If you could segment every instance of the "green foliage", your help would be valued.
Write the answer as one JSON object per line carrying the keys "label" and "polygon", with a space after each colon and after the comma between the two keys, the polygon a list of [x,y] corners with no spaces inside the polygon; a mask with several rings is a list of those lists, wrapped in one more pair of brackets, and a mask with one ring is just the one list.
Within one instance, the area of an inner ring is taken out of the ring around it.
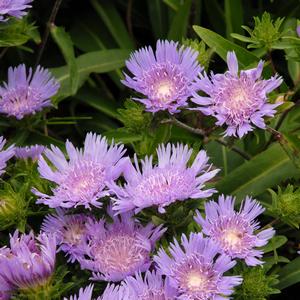
{"label": "green foliage", "polygon": [[270,274],[271,275],[266,274],[266,270],[262,267],[258,266],[259,267],[245,268],[242,273],[243,281],[241,285],[237,288],[236,295],[235,299],[242,300],[267,300],[269,297],[269,295],[280,293],[280,291],[274,286],[279,283],[278,275]]}

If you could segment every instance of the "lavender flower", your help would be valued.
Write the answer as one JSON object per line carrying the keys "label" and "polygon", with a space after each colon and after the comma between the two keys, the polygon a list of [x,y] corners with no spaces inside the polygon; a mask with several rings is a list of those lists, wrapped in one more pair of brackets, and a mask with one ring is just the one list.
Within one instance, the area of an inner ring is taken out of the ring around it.
{"label": "lavender flower", "polygon": [[182,45],[178,50],[178,43],[171,41],[157,41],[155,54],[151,47],[146,47],[134,52],[126,63],[126,66],[133,75],[133,78],[125,74],[125,80],[121,81],[125,85],[144,95],[146,98],[132,98],[146,105],[146,111],[156,112],[162,110],[167,110],[171,113],[179,112],[179,107],[187,105],[187,100],[195,90],[195,81],[198,75],[202,70],[197,61],[198,53],[188,47],[184,48]]}
{"label": "lavender flower", "polygon": [[[81,288],[79,291],[79,294],[77,298],[77,295],[71,296],[69,299],[65,298],[63,299],[66,300],[92,300],[93,286],[91,283],[90,285],[85,288],[86,289]],[[114,299],[113,297],[112,299]]]}
{"label": "lavender flower", "polygon": [[195,219],[202,227],[203,233],[210,237],[219,247],[222,252],[228,255],[232,258],[244,259],[247,265],[252,266],[264,263],[256,258],[262,258],[263,251],[254,248],[266,245],[275,232],[272,228],[265,229],[256,234],[255,231],[259,229],[259,223],[254,219],[264,211],[264,208],[256,201],[247,196],[245,200],[242,204],[239,211],[235,211],[234,208],[235,199],[230,196],[224,197],[222,194],[219,198],[218,203],[211,201],[205,204],[205,209],[206,219],[204,219],[198,211]]}
{"label": "lavender flower", "polygon": [[20,19],[28,13],[23,10],[33,7],[32,6],[28,4],[30,3],[34,0],[1,0],[0,5],[0,22],[7,21],[6,15],[7,17],[7,15],[15,17],[19,19]]}
{"label": "lavender flower", "polygon": [[88,238],[82,256],[79,260],[82,268],[93,271],[93,280],[120,281],[129,275],[133,275],[137,271],[146,271],[151,264],[150,257],[150,252],[153,250],[155,242],[160,238],[165,231],[161,226],[155,227],[150,223],[144,227],[135,220],[131,218],[131,214],[124,214],[119,217],[113,215],[110,207],[108,212],[114,223],[108,223],[103,219],[88,226]]}
{"label": "lavender flower", "polygon": [[0,87],[0,112],[9,116],[13,116],[19,120],[23,118],[24,116],[34,114],[38,111],[41,111],[44,107],[51,106],[51,102],[50,98],[55,95],[59,88],[59,84],[52,76],[48,70],[38,66],[35,72],[33,73],[31,67],[29,70],[28,77],[26,73],[26,66],[23,64],[15,68],[10,67],[8,71],[8,82],[4,83],[3,87]]}
{"label": "lavender flower", "polygon": [[[35,239],[33,232],[32,232],[27,235],[19,235],[18,231],[16,231],[13,236],[10,236],[10,248],[5,247],[0,250],[0,282],[5,282],[7,286],[14,290],[20,289],[24,290],[31,289],[36,287],[43,286],[49,282],[54,270],[56,251],[56,244],[55,237],[50,235],[41,234]],[[3,284],[0,284],[0,288],[2,288]]]}
{"label": "lavender flower", "polygon": [[10,158],[14,156],[15,149],[13,144],[8,148],[5,150],[3,150],[3,148],[6,142],[6,138],[5,140],[2,135],[0,138],[0,175],[1,175],[5,172],[4,169],[6,168],[7,162]]}
{"label": "lavender flower", "polygon": [[216,125],[221,126],[225,124],[227,128],[225,132],[225,136],[237,136],[242,137],[248,132],[253,130],[252,124],[263,129],[266,127],[263,116],[273,117],[275,113],[275,108],[282,103],[277,103],[273,104],[267,103],[267,94],[282,84],[282,79],[276,75],[267,80],[260,79],[263,68],[263,61],[260,61],[257,68],[241,71],[238,76],[238,63],[237,58],[234,52],[228,52],[227,57],[227,62],[229,70],[224,74],[212,74],[210,80],[206,74],[201,76],[197,84],[200,90],[204,91],[208,96],[204,97],[195,93],[192,101],[200,106],[194,109],[199,110],[205,114],[213,116],[217,119]]}
{"label": "lavender flower", "polygon": [[[104,292],[101,297],[97,298],[97,300],[135,300],[129,292],[128,290],[123,288],[123,286],[113,285],[115,284],[109,284],[106,288]],[[142,298],[141,300],[143,300]]]}
{"label": "lavender flower", "polygon": [[46,149],[44,153],[51,163],[55,166],[56,170],[49,166],[43,157],[39,158],[38,169],[41,176],[57,184],[53,190],[53,195],[47,195],[34,190],[32,191],[39,197],[38,202],[45,204],[52,208],[63,207],[68,208],[82,205],[87,209],[92,205],[100,208],[102,204],[98,199],[108,195],[106,189],[106,181],[112,181],[118,178],[123,170],[123,164],[127,162],[127,158],[121,158],[124,154],[123,145],[108,145],[106,138],[89,132],[86,136],[83,149],[76,149],[71,142],[67,141],[66,148],[69,160],[66,159],[63,153],[59,148],[52,145],[51,149]]}
{"label": "lavender flower", "polygon": [[41,228],[43,232],[50,234],[56,234],[57,243],[58,247],[58,251],[62,251],[69,255],[69,261],[73,262],[78,259],[82,252],[82,248],[86,241],[87,237],[87,224],[92,223],[95,219],[86,214],[80,214],[68,215],[65,210],[61,209],[57,209],[56,214],[46,216],[42,224]]}
{"label": "lavender flower", "polygon": [[300,25],[298,25],[296,29],[296,31],[299,38],[300,36]]}
{"label": "lavender flower", "polygon": [[135,274],[135,276],[131,276],[126,278],[123,283],[124,290],[127,290],[130,296],[130,300],[154,300],[152,299],[161,300],[167,300],[174,299],[177,294],[176,290],[169,285],[167,278],[165,281],[161,275],[154,271],[147,271],[143,279],[140,272]]}
{"label": "lavender flower", "polygon": [[211,240],[203,237],[201,233],[191,233],[189,239],[183,234],[181,240],[182,247],[174,238],[174,243],[169,247],[170,257],[164,249],[160,249],[154,259],[158,267],[158,271],[169,278],[171,286],[177,290],[179,296],[175,299],[184,300],[191,300],[195,299],[202,300],[219,300],[224,299],[233,293],[233,288],[241,283],[242,279],[238,276],[224,276],[224,273],[235,265],[235,261],[233,261],[227,256],[223,254],[215,258],[218,252],[218,248],[215,243]]}
{"label": "lavender flower", "polygon": [[212,165],[207,165],[208,159],[205,151],[200,151],[197,155],[191,167],[186,167],[193,150],[181,144],[176,145],[167,144],[166,146],[162,145],[158,147],[157,151],[158,159],[158,164],[154,166],[152,164],[153,156],[147,157],[142,161],[142,172],[139,168],[137,159],[135,156],[135,169],[132,164],[127,165],[127,169],[124,172],[124,176],[127,182],[124,187],[119,186],[112,182],[109,185],[111,192],[115,194],[114,205],[113,210],[120,212],[125,212],[133,209],[137,212],[147,207],[153,206],[157,206],[160,213],[165,213],[165,207],[176,201],[182,201],[191,198],[203,198],[211,196],[216,191],[212,189],[203,190],[205,182],[213,178],[219,170],[211,170]]}
{"label": "lavender flower", "polygon": [[45,150],[45,146],[41,145],[31,145],[33,146],[17,147],[15,149],[15,154],[16,158],[21,159],[26,159],[30,158],[35,161],[36,160],[39,158],[44,151]]}

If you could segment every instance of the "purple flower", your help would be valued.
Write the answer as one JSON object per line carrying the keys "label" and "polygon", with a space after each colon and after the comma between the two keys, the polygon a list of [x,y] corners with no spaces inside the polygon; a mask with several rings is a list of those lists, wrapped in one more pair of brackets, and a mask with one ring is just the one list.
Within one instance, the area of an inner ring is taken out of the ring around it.
{"label": "purple flower", "polygon": [[1,175],[5,172],[4,169],[6,168],[7,162],[10,158],[14,156],[15,150],[15,149],[14,145],[12,145],[8,148],[5,150],[3,150],[3,148],[6,142],[6,138],[5,140],[2,135],[0,138],[0,175]]}
{"label": "purple flower", "polygon": [[56,214],[46,216],[42,224],[41,228],[43,232],[50,234],[55,234],[57,242],[58,247],[58,251],[62,251],[69,255],[69,261],[73,262],[78,259],[82,252],[82,247],[85,245],[87,237],[87,224],[88,224],[94,221],[94,218],[86,214],[80,214],[68,215],[65,210],[61,209],[57,209]]}
{"label": "purple flower", "polygon": [[224,299],[233,293],[233,288],[241,283],[242,279],[238,276],[224,276],[225,272],[233,267],[236,262],[231,260],[227,255],[222,254],[216,258],[218,251],[217,245],[211,240],[203,237],[201,233],[191,233],[189,239],[183,234],[181,240],[181,246],[174,238],[174,243],[169,246],[170,257],[163,248],[160,249],[154,259],[158,267],[158,272],[167,277],[170,281],[171,286],[177,290],[179,296],[175,299],[184,300],[191,300],[195,299],[204,300],[219,300]]}
{"label": "purple flower", "polygon": [[272,238],[275,232],[272,228],[265,229],[256,234],[255,231],[259,229],[259,223],[254,219],[264,211],[264,208],[256,201],[247,196],[245,200],[242,204],[239,211],[235,211],[234,208],[235,198],[230,196],[224,197],[222,194],[219,198],[218,203],[211,201],[205,204],[205,211],[206,219],[204,219],[198,211],[195,219],[202,227],[203,233],[211,238],[218,246],[221,252],[226,254],[233,258],[244,259],[247,265],[252,266],[264,263],[256,258],[262,258],[263,252],[264,251],[255,249],[255,247],[261,247],[267,244],[268,240]]}
{"label": "purple flower", "polygon": [[78,298],[77,295],[71,296],[69,299],[65,298],[63,299],[66,300],[92,300],[93,286],[91,283],[90,285],[83,289],[82,287],[81,290],[80,288]]}
{"label": "purple flower", "polygon": [[127,277],[124,281],[122,285],[126,291],[127,289],[130,296],[130,300],[153,300],[151,299],[163,300],[174,299],[177,294],[176,290],[170,286],[167,278],[166,280],[159,274],[155,271],[147,271],[143,279],[140,272],[135,274],[134,276]]}
{"label": "purple flower", "polygon": [[19,159],[26,159],[30,158],[35,161],[36,160],[39,158],[45,149],[45,146],[41,145],[31,145],[33,146],[17,147],[15,149],[15,156]]}
{"label": "purple flower", "polygon": [[51,149],[45,149],[44,154],[51,163],[55,166],[55,170],[49,165],[43,157],[39,158],[38,169],[41,176],[57,184],[53,190],[53,195],[47,195],[34,190],[32,191],[39,197],[38,202],[45,204],[52,208],[63,207],[68,208],[82,205],[86,208],[90,208],[91,205],[101,207],[102,203],[97,200],[109,194],[106,190],[106,181],[112,181],[117,179],[123,171],[123,165],[127,162],[128,158],[121,158],[124,154],[123,145],[108,145],[106,138],[89,132],[86,136],[83,149],[76,149],[71,142],[66,141],[66,149],[68,156],[68,161],[60,148],[51,145]]}
{"label": "purple flower", "polygon": [[30,67],[28,77],[26,73],[26,66],[23,64],[15,68],[10,67],[8,71],[8,82],[4,83],[3,87],[0,87],[0,112],[9,116],[13,116],[19,120],[23,118],[24,116],[34,114],[38,111],[40,111],[45,107],[51,106],[51,102],[50,98],[55,95],[59,88],[59,84],[52,76],[48,70],[38,66],[34,74]]}
{"label": "purple flower", "polygon": [[242,137],[248,132],[253,130],[253,125],[263,129],[266,128],[263,116],[273,117],[276,111],[275,108],[282,103],[277,103],[273,104],[267,103],[267,94],[282,84],[282,79],[276,75],[267,80],[260,79],[263,68],[263,61],[260,61],[256,69],[242,70],[238,75],[238,61],[235,52],[228,52],[227,57],[227,62],[229,70],[223,74],[211,74],[210,80],[206,74],[200,76],[197,85],[199,89],[205,92],[208,96],[203,97],[195,93],[192,101],[200,106],[194,110],[199,110],[205,114],[213,116],[217,119],[216,125],[221,126],[225,124],[227,128],[225,132],[225,136],[237,136]]}
{"label": "purple flower", "polygon": [[20,19],[28,13],[23,10],[33,7],[32,6],[28,4],[30,3],[34,0],[1,0],[0,5],[0,22],[6,21],[7,19],[6,17],[7,15],[15,17],[19,19]]}
{"label": "purple flower", "polygon": [[[97,300],[135,300],[135,298],[132,298],[132,295],[130,295],[129,291],[122,286],[115,285],[113,284],[109,284],[106,288],[104,292]],[[144,299],[139,299],[142,300]]]}
{"label": "purple flower", "polygon": [[10,248],[5,247],[0,250],[0,282],[4,281],[11,290],[21,289],[24,290],[31,289],[36,287],[43,286],[48,283],[54,271],[56,251],[56,241],[53,235],[40,234],[37,238],[35,238],[33,232],[27,234],[19,235],[18,231],[16,231],[13,236],[10,236]]}
{"label": "purple flower", "polygon": [[296,31],[299,38],[300,36],[300,25],[298,25],[296,29]]}
{"label": "purple flower", "polygon": [[202,70],[197,61],[198,53],[190,48],[186,48],[182,45],[178,50],[178,43],[171,41],[159,41],[157,42],[155,55],[152,47],[146,47],[134,52],[126,63],[126,66],[133,75],[133,78],[125,74],[125,80],[121,81],[125,85],[144,95],[146,98],[132,98],[146,105],[146,111],[156,112],[162,110],[167,110],[171,113],[179,112],[179,107],[187,105],[187,100],[195,90],[195,81],[198,75]]}
{"label": "purple flower", "polygon": [[114,223],[107,222],[103,219],[88,226],[88,237],[84,251],[79,259],[82,269],[87,269],[93,271],[93,280],[120,281],[129,275],[133,275],[137,271],[146,271],[151,264],[150,258],[150,254],[154,247],[156,240],[158,240],[166,230],[159,226],[155,228],[153,224],[150,223],[144,227],[132,218],[131,214],[127,213],[120,216],[114,216],[110,208],[108,212]]}
{"label": "purple flower", "polygon": [[110,191],[116,195],[113,210],[120,212],[125,212],[133,209],[137,212],[147,207],[154,206],[158,206],[159,213],[165,213],[165,207],[176,201],[183,201],[189,198],[205,198],[210,196],[216,191],[213,189],[202,190],[205,186],[204,183],[214,177],[219,170],[211,170],[212,165],[207,164],[208,158],[204,149],[198,153],[192,165],[188,168],[187,164],[190,159],[192,152],[188,147],[181,144],[175,145],[168,144],[159,146],[157,150],[158,164],[153,166],[152,162],[153,156],[147,157],[141,161],[142,165],[142,172],[139,168],[137,159],[135,156],[135,169],[132,164],[128,164],[124,174],[127,183],[122,187],[114,183],[109,184]]}

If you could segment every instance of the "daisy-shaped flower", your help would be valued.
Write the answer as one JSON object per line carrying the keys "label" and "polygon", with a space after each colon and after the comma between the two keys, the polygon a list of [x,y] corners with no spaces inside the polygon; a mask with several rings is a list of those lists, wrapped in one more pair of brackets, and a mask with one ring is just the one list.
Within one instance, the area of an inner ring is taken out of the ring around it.
{"label": "daisy-shaped flower", "polygon": [[275,108],[282,103],[271,104],[267,102],[267,95],[282,84],[282,79],[276,75],[267,80],[261,79],[261,75],[263,68],[263,61],[260,61],[256,69],[242,70],[238,75],[238,61],[234,52],[228,52],[227,57],[228,71],[223,74],[211,74],[210,78],[206,75],[201,75],[197,84],[198,88],[208,95],[204,97],[195,93],[192,101],[200,106],[194,109],[203,112],[204,114],[214,116],[217,120],[216,125],[221,126],[226,124],[225,136],[237,136],[242,137],[248,132],[253,130],[253,125],[263,129],[266,127],[263,117],[273,117],[276,112]]}
{"label": "daisy-shaped flower", "polygon": [[[91,283],[90,285],[85,288],[80,288],[78,296],[76,295],[71,296],[69,299],[68,298],[64,298],[64,300],[88,300],[92,300],[93,286]],[[115,299],[113,298],[111,298],[111,300]]]}
{"label": "daisy-shaped flower", "polygon": [[171,41],[157,41],[155,55],[152,47],[146,47],[134,52],[126,63],[126,66],[133,75],[133,78],[125,74],[125,79],[122,83],[131,88],[144,95],[145,98],[132,98],[146,105],[146,111],[155,112],[162,110],[167,110],[171,113],[180,112],[179,107],[187,106],[187,100],[195,90],[195,81],[198,75],[202,70],[197,61],[198,53],[190,48],[182,46],[179,48],[178,43]]}
{"label": "daisy-shaped flower", "polygon": [[7,20],[6,16],[12,16],[17,18],[20,19],[27,14],[27,12],[23,10],[33,7],[29,4],[34,0],[1,0],[0,3],[0,23],[2,20],[2,22]]}
{"label": "daisy-shaped flower", "polygon": [[0,250],[0,282],[4,281],[12,290],[16,290],[20,289],[25,290],[29,290],[46,285],[49,281],[54,272],[56,252],[56,242],[55,237],[51,235],[41,234],[36,238],[32,232],[27,235],[25,234],[21,235],[16,231],[13,236],[10,237],[10,248],[5,247]]}
{"label": "daisy-shaped flower", "polygon": [[45,149],[45,146],[41,145],[31,145],[33,146],[17,147],[15,149],[15,154],[16,158],[21,159],[27,159],[29,158],[35,161],[36,160],[39,158]]}
{"label": "daisy-shaped flower", "polygon": [[155,243],[162,235],[166,231],[161,226],[155,227],[150,223],[145,227],[132,218],[131,214],[127,213],[120,216],[114,216],[110,208],[108,211],[114,223],[107,222],[103,219],[98,222],[89,225],[88,232],[88,238],[82,256],[79,260],[82,268],[93,271],[93,280],[118,281],[122,280],[126,277],[133,274],[138,271],[146,271],[151,264],[150,254],[154,247]]}
{"label": "daisy-shaped flower", "polygon": [[43,232],[50,234],[55,234],[57,239],[58,251],[62,251],[66,253],[69,257],[69,261],[73,262],[78,259],[78,258],[82,252],[83,245],[85,245],[87,237],[87,224],[92,223],[95,219],[86,214],[80,214],[68,215],[65,210],[61,209],[57,209],[56,214],[46,216],[42,224],[41,228]]}
{"label": "daisy-shaped flower", "polygon": [[76,149],[70,141],[65,142],[68,160],[59,148],[52,145],[51,149],[47,149],[43,152],[46,157],[54,166],[55,170],[49,165],[43,157],[39,158],[38,169],[41,176],[57,184],[57,185],[52,191],[54,195],[47,195],[34,190],[32,191],[39,197],[38,202],[45,204],[52,208],[63,207],[68,208],[82,206],[89,209],[91,205],[99,207],[103,204],[97,200],[100,198],[108,195],[106,188],[106,181],[112,181],[117,179],[123,171],[123,165],[127,162],[127,158],[122,158],[125,152],[123,145],[108,145],[106,138],[89,132],[86,136],[83,149]]}
{"label": "daisy-shaped flower", "polygon": [[10,158],[14,156],[15,152],[15,148],[14,145],[12,145],[8,148],[4,150],[4,146],[6,143],[6,139],[4,139],[1,135],[0,140],[0,175],[2,175],[5,171],[4,169],[6,168],[7,162]]}
{"label": "daisy-shaped flower", "polygon": [[126,278],[122,284],[125,290],[127,290],[129,295],[131,296],[130,300],[169,300],[174,299],[177,294],[176,290],[170,286],[167,279],[165,279],[159,274],[155,271],[147,271],[144,276],[139,272],[134,275],[136,276],[130,276]]}
{"label": "daisy-shaped flower", "polygon": [[190,167],[186,166],[190,159],[192,152],[188,147],[181,144],[175,145],[168,144],[159,146],[157,150],[158,164],[153,166],[152,160],[152,156],[148,157],[141,161],[142,165],[142,170],[140,170],[136,156],[135,158],[135,168],[132,164],[128,164],[124,174],[127,183],[122,187],[113,182],[109,184],[110,191],[115,194],[113,210],[120,212],[125,212],[133,209],[137,212],[147,207],[153,206],[157,206],[160,213],[165,213],[165,207],[176,201],[183,201],[189,198],[204,198],[209,197],[216,191],[212,189],[203,190],[206,182],[214,177],[219,170],[218,169],[212,170],[212,165],[208,165],[208,158],[204,149],[198,153],[194,161]]}
{"label": "daisy-shaped flower", "polygon": [[129,291],[122,286],[111,284],[109,284],[106,288],[102,296],[98,297],[97,300],[135,300],[129,292]]}
{"label": "daisy-shaped flower", "polygon": [[252,266],[264,263],[257,258],[262,258],[263,251],[254,248],[266,245],[276,232],[272,228],[268,228],[257,233],[254,232],[259,229],[259,223],[254,219],[264,211],[264,208],[256,201],[247,196],[241,206],[239,211],[235,211],[234,207],[235,199],[230,196],[224,197],[223,195],[219,197],[218,203],[211,201],[205,204],[205,211],[206,219],[204,219],[198,211],[195,219],[202,227],[202,232],[215,242],[221,251],[233,258],[244,259],[247,265]]}
{"label": "daisy-shaped flower", "polygon": [[31,68],[30,68],[27,76],[26,71],[26,66],[23,64],[15,68],[10,67],[8,71],[8,82],[3,85],[0,89],[0,113],[20,119],[27,115],[32,115],[46,107],[51,106],[51,102],[50,98],[56,94],[60,85],[47,69],[38,66],[34,74]]}
{"label": "daisy-shaped flower", "polygon": [[201,233],[191,233],[188,239],[183,233],[181,240],[181,246],[174,238],[174,243],[170,245],[169,249],[170,257],[164,249],[160,249],[154,259],[158,267],[158,271],[169,279],[170,285],[177,290],[178,294],[176,299],[183,300],[224,300],[233,293],[233,288],[241,283],[242,279],[238,276],[226,276],[223,274],[235,265],[235,261],[232,261],[228,256],[223,254],[218,256],[218,246],[211,240],[203,237]]}

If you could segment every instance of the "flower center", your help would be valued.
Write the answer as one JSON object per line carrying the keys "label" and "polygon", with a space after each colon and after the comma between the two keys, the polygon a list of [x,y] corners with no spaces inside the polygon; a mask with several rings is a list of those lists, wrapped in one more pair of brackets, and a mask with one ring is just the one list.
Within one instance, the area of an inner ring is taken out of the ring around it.
{"label": "flower center", "polygon": [[67,227],[64,233],[64,238],[63,236],[64,242],[65,242],[71,245],[75,245],[79,244],[85,231],[83,224],[70,224],[72,225]]}
{"label": "flower center", "polygon": [[126,272],[130,272],[131,270],[135,270],[137,266],[144,263],[150,252],[143,247],[142,248],[140,241],[134,236],[127,235],[123,234],[124,235],[119,234],[111,237],[104,241],[100,246],[96,246],[94,253],[95,259],[99,264],[99,270],[101,273]]}
{"label": "flower center", "polygon": [[226,244],[228,244],[229,247],[235,248],[240,246],[242,241],[242,233],[237,229],[229,229],[224,231],[224,235],[223,239]]}
{"label": "flower center", "polygon": [[194,291],[203,290],[207,284],[207,278],[198,272],[196,271],[191,271],[187,276],[187,285],[190,290]]}
{"label": "flower center", "polygon": [[172,101],[172,97],[174,89],[174,87],[173,83],[169,80],[163,80],[162,82],[158,82],[156,88],[155,87],[156,93],[156,98],[164,102]]}

